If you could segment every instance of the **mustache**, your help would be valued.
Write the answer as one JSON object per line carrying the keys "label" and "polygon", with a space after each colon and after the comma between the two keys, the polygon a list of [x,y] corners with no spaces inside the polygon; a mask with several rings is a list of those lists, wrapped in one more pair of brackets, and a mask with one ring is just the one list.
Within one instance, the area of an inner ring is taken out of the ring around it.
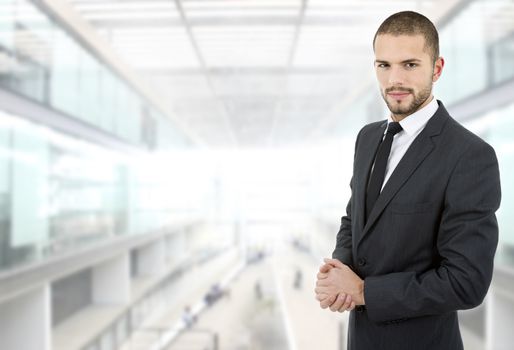
{"label": "mustache", "polygon": [[413,93],[413,90],[409,88],[399,87],[390,87],[385,89],[385,93],[393,92],[404,92]]}

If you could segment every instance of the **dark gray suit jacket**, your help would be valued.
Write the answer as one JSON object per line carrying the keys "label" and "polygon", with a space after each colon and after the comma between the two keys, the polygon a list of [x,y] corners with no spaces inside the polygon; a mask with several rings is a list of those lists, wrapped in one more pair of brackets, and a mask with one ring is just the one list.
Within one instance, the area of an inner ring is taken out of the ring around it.
{"label": "dark gray suit jacket", "polygon": [[456,311],[475,307],[483,302],[492,278],[494,256],[498,239],[498,229],[495,213],[500,203],[500,183],[497,159],[493,148],[451,118],[439,100],[439,108],[424,129],[413,142],[384,187],[366,223],[365,221],[365,194],[371,167],[386,126],[384,121],[370,124],[364,127],[357,137],[351,186],[352,194],[340,227],[333,256],[351,267],[364,281],[365,307],[351,312],[348,338],[350,350],[445,350],[463,349]]}

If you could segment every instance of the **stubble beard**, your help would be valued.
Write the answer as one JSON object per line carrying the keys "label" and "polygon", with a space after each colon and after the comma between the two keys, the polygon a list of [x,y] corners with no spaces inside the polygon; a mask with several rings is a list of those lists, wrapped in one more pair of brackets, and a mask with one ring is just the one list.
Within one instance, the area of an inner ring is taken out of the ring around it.
{"label": "stubble beard", "polygon": [[[417,93],[413,89],[407,88],[395,87],[386,89],[381,92],[383,98],[388,108],[394,117],[402,119],[416,112],[425,101],[431,96],[432,88],[432,81]],[[391,91],[403,91],[408,92],[414,97],[412,101],[407,105],[399,104],[395,101],[390,102],[387,98],[387,93]]]}

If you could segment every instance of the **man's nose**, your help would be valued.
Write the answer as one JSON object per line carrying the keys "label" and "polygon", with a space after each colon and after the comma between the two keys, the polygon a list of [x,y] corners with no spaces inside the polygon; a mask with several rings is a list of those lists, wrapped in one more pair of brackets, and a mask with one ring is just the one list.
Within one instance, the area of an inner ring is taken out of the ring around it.
{"label": "man's nose", "polygon": [[400,86],[404,84],[405,80],[405,78],[403,70],[399,67],[393,67],[395,66],[391,67],[389,76],[389,80],[388,82],[390,86]]}

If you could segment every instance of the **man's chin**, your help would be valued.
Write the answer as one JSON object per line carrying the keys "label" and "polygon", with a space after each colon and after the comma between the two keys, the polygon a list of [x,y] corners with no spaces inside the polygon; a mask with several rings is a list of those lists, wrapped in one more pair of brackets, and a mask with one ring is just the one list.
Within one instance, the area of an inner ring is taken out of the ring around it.
{"label": "man's chin", "polygon": [[408,106],[404,108],[403,107],[395,106],[391,106],[388,102],[387,106],[391,113],[395,115],[407,115],[412,113],[412,109],[411,106]]}

